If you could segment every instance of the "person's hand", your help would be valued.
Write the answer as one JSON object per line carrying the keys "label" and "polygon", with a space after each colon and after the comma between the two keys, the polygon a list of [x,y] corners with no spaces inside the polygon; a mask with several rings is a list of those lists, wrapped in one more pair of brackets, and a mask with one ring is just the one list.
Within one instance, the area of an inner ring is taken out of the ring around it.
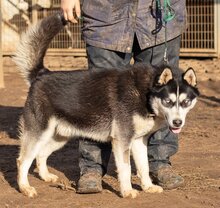
{"label": "person's hand", "polygon": [[73,10],[75,10],[76,15],[79,19],[81,15],[80,5],[80,1],[78,0],[61,0],[61,8],[63,11],[64,16],[65,20],[70,21],[73,23],[77,23],[77,21],[75,17],[73,15]]}

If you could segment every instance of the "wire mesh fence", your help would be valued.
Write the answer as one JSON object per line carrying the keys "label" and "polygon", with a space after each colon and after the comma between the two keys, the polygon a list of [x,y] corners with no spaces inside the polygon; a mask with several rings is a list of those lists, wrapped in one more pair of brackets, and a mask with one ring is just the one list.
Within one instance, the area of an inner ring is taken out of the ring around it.
{"label": "wire mesh fence", "polygon": [[[60,0],[46,0],[42,1],[32,0],[3,0],[2,3],[3,21],[2,19],[3,48],[3,52],[6,56],[12,54],[16,47],[16,44],[19,40],[20,36],[28,27],[30,25],[45,17],[57,12],[60,11]],[[82,54],[85,52],[85,44],[82,39],[81,32],[81,23],[77,24],[70,24],[66,25],[62,31],[55,37],[50,45],[49,53],[54,54],[71,54],[75,53]],[[19,4],[21,1],[27,4],[27,11],[21,6]]]}
{"label": "wire mesh fence", "polygon": [[[61,32],[60,31],[58,35],[56,35],[52,42],[50,46],[50,49],[65,49],[69,50],[74,49],[83,49],[85,48],[85,44],[82,39],[81,32],[81,24],[79,21],[79,24],[67,24]],[[53,7],[49,9],[42,9],[37,11],[38,17],[37,15],[38,20],[50,15],[54,13],[56,13],[60,11],[60,5],[59,0],[52,0],[52,5]]]}
{"label": "wire mesh fence", "polygon": [[182,52],[191,53],[197,53],[201,54],[203,53],[208,54],[217,52],[216,51],[216,41],[217,31],[215,31],[215,1],[213,0],[197,0],[191,1],[193,0],[189,0],[187,1],[188,23],[188,28],[186,32],[182,35],[182,40],[181,47]]}
{"label": "wire mesh fence", "polygon": [[[187,56],[193,55],[194,56],[216,56],[217,50],[216,11],[216,2],[220,2],[217,0],[186,0],[187,4],[188,18],[188,30],[182,35],[181,50],[181,54]],[[47,16],[60,10],[60,0],[2,0],[2,7],[3,18],[2,23],[2,34],[3,42],[2,40],[3,54],[12,54],[15,49],[16,44],[19,40],[19,37],[22,32],[26,30],[29,25]],[[49,54],[58,55],[66,54],[77,55],[85,55],[85,44],[82,39],[81,32],[81,23],[77,24],[69,24],[55,37],[50,46]]]}

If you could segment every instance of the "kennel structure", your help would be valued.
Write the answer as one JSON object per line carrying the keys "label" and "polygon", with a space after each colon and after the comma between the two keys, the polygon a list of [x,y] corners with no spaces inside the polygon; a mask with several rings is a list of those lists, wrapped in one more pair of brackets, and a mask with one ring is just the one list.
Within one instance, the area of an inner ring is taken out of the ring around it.
{"label": "kennel structure", "polygon": [[[181,56],[204,57],[220,57],[220,0],[186,0],[187,4],[188,18],[188,26],[187,31],[182,35],[181,50]],[[26,30],[29,25],[36,22],[40,19],[60,10],[60,0],[1,0],[2,22],[2,41],[3,55],[11,55],[14,51],[16,47],[16,44],[19,40],[21,33]],[[85,56],[85,44],[82,39],[81,34],[81,23],[77,24],[68,24],[55,38],[52,42],[47,55],[72,56]],[[24,4],[23,4],[23,8],[20,3],[26,3],[26,8]]]}
{"label": "kennel structure", "polygon": [[182,35],[181,50],[181,55],[184,56],[208,57],[220,57],[220,0],[187,0],[186,3],[187,3],[188,25],[187,31]]}

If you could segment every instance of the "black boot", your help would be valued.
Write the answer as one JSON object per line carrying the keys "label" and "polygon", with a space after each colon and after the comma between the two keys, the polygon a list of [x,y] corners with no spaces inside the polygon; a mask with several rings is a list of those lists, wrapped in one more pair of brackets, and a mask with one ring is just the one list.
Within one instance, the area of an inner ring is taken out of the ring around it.
{"label": "black boot", "polygon": [[153,183],[158,185],[164,188],[165,189],[169,190],[184,186],[184,178],[179,175],[175,173],[170,165],[165,165],[167,166],[162,166],[155,172],[151,172],[150,174]]}
{"label": "black boot", "polygon": [[98,193],[102,191],[102,176],[99,172],[91,171],[93,172],[88,172],[82,175],[79,180],[77,186],[77,193],[83,194],[94,193]]}

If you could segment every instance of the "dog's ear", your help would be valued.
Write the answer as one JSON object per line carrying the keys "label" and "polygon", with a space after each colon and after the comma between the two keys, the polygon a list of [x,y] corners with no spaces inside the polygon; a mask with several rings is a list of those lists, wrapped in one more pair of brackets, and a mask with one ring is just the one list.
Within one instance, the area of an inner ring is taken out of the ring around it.
{"label": "dog's ear", "polygon": [[194,87],[196,87],[197,83],[197,80],[196,75],[194,69],[190,67],[190,69],[189,67],[183,75],[183,79],[190,85]]}
{"label": "dog's ear", "polygon": [[173,75],[171,69],[167,68],[165,68],[159,77],[158,82],[159,85],[164,85],[168,83],[169,81],[173,79]]}

